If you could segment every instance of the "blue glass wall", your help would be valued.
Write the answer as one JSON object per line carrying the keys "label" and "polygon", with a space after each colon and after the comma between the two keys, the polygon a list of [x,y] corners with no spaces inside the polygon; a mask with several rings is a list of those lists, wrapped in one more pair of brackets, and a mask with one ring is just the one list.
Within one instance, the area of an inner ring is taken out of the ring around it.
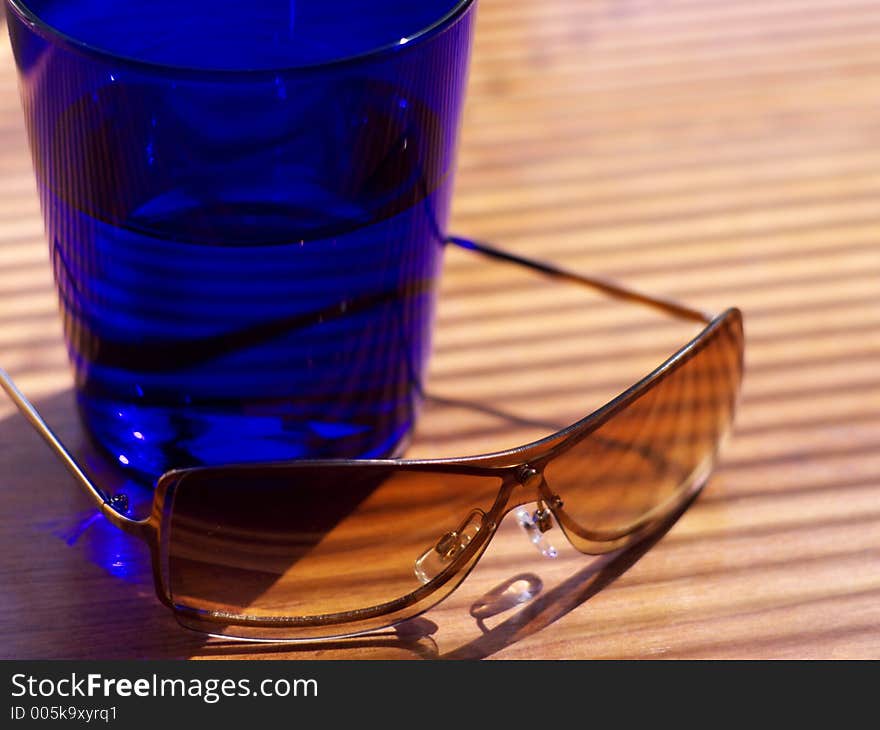
{"label": "blue glass wall", "polygon": [[[414,4],[446,20],[420,37],[401,36],[388,50],[343,62],[306,67],[301,64],[362,52],[357,32],[344,44],[292,55],[290,67],[272,71],[280,50],[252,42],[224,53],[220,43],[200,54],[198,16],[219,3],[192,2],[193,22],[168,30],[165,57],[105,36],[104,47],[150,60],[142,63],[90,49],[26,22],[10,0],[9,29],[20,75],[23,102],[80,410],[91,434],[110,458],[150,480],[167,468],[234,461],[391,455],[402,447],[416,417],[427,360],[473,23],[473,4],[443,0]],[[357,25],[356,5],[391,13],[402,4],[337,2],[340,23]],[[239,19],[230,9],[211,21],[230,33]],[[373,41],[407,32],[392,24],[377,31]],[[233,3],[239,15],[274,3]],[[85,5],[132,9],[141,4],[89,1]],[[169,41],[180,58],[167,57]]]}

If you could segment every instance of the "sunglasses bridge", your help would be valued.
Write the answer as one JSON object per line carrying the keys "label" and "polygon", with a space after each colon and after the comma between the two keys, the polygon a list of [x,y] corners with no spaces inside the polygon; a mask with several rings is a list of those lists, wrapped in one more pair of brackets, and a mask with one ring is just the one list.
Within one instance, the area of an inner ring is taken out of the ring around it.
{"label": "sunglasses bridge", "polygon": [[[525,500],[521,494],[514,507],[505,509],[505,513],[514,510],[517,522],[529,541],[544,558],[557,558],[558,552],[544,534],[556,526],[552,510],[544,496],[546,486],[542,473],[529,465],[523,465],[517,471],[518,486],[532,492]],[[482,509],[472,509],[456,528],[445,533],[415,560],[414,572],[421,584],[427,584],[455,561],[482,529],[493,529],[497,526],[489,521],[489,517]],[[563,504],[558,495],[553,495],[549,501],[552,508],[559,509]],[[523,505],[532,502],[538,505],[532,513]]]}

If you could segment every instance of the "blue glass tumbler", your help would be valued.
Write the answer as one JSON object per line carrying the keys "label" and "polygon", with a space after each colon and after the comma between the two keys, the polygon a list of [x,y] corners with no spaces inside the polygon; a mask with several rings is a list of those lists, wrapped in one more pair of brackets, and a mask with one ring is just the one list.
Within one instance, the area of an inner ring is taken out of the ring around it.
{"label": "blue glass tumbler", "polygon": [[474,19],[473,0],[250,0],[6,0],[7,16],[80,413],[96,444],[138,476],[151,479],[169,468],[234,461],[387,456],[401,451],[417,416],[430,341]]}

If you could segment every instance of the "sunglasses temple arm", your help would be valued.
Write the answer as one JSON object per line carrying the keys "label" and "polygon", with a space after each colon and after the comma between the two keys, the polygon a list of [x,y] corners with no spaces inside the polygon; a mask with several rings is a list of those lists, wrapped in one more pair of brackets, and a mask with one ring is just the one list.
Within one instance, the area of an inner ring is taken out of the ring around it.
{"label": "sunglasses temple arm", "polygon": [[546,262],[540,261],[499,249],[484,243],[450,235],[447,241],[467,250],[475,251],[492,258],[520,265],[550,276],[593,288],[613,297],[648,306],[678,318],[707,323],[714,319],[711,315],[673,301],[640,293],[604,279],[582,275]]}
{"label": "sunglasses temple arm", "polygon": [[30,402],[18,388],[6,371],[0,368],[0,385],[26,419],[46,443],[103,514],[115,525],[129,532],[139,532],[141,523],[124,516],[121,512],[127,508],[125,496],[111,497],[95,485],[68,451]]}

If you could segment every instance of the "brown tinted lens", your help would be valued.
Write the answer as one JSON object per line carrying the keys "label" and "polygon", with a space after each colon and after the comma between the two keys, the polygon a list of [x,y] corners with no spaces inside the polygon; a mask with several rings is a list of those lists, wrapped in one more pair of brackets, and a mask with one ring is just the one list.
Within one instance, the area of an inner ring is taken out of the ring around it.
{"label": "brown tinted lens", "polygon": [[610,540],[625,535],[673,505],[683,493],[708,476],[720,441],[730,426],[741,379],[743,340],[741,316],[733,310],[705,332],[682,361],[651,387],[600,426],[550,461],[543,472],[549,489],[561,498],[560,520],[567,530],[589,540]]}
{"label": "brown tinted lens", "polygon": [[[259,618],[304,617],[351,612],[400,600],[424,586],[417,576],[416,561],[448,532],[456,530],[476,508],[489,513],[502,482],[498,478],[370,466],[335,465],[331,467],[242,468],[196,471],[185,476],[173,491],[171,513],[164,530],[165,580],[173,603],[187,609]],[[466,526],[471,538],[481,521],[477,516]]]}

